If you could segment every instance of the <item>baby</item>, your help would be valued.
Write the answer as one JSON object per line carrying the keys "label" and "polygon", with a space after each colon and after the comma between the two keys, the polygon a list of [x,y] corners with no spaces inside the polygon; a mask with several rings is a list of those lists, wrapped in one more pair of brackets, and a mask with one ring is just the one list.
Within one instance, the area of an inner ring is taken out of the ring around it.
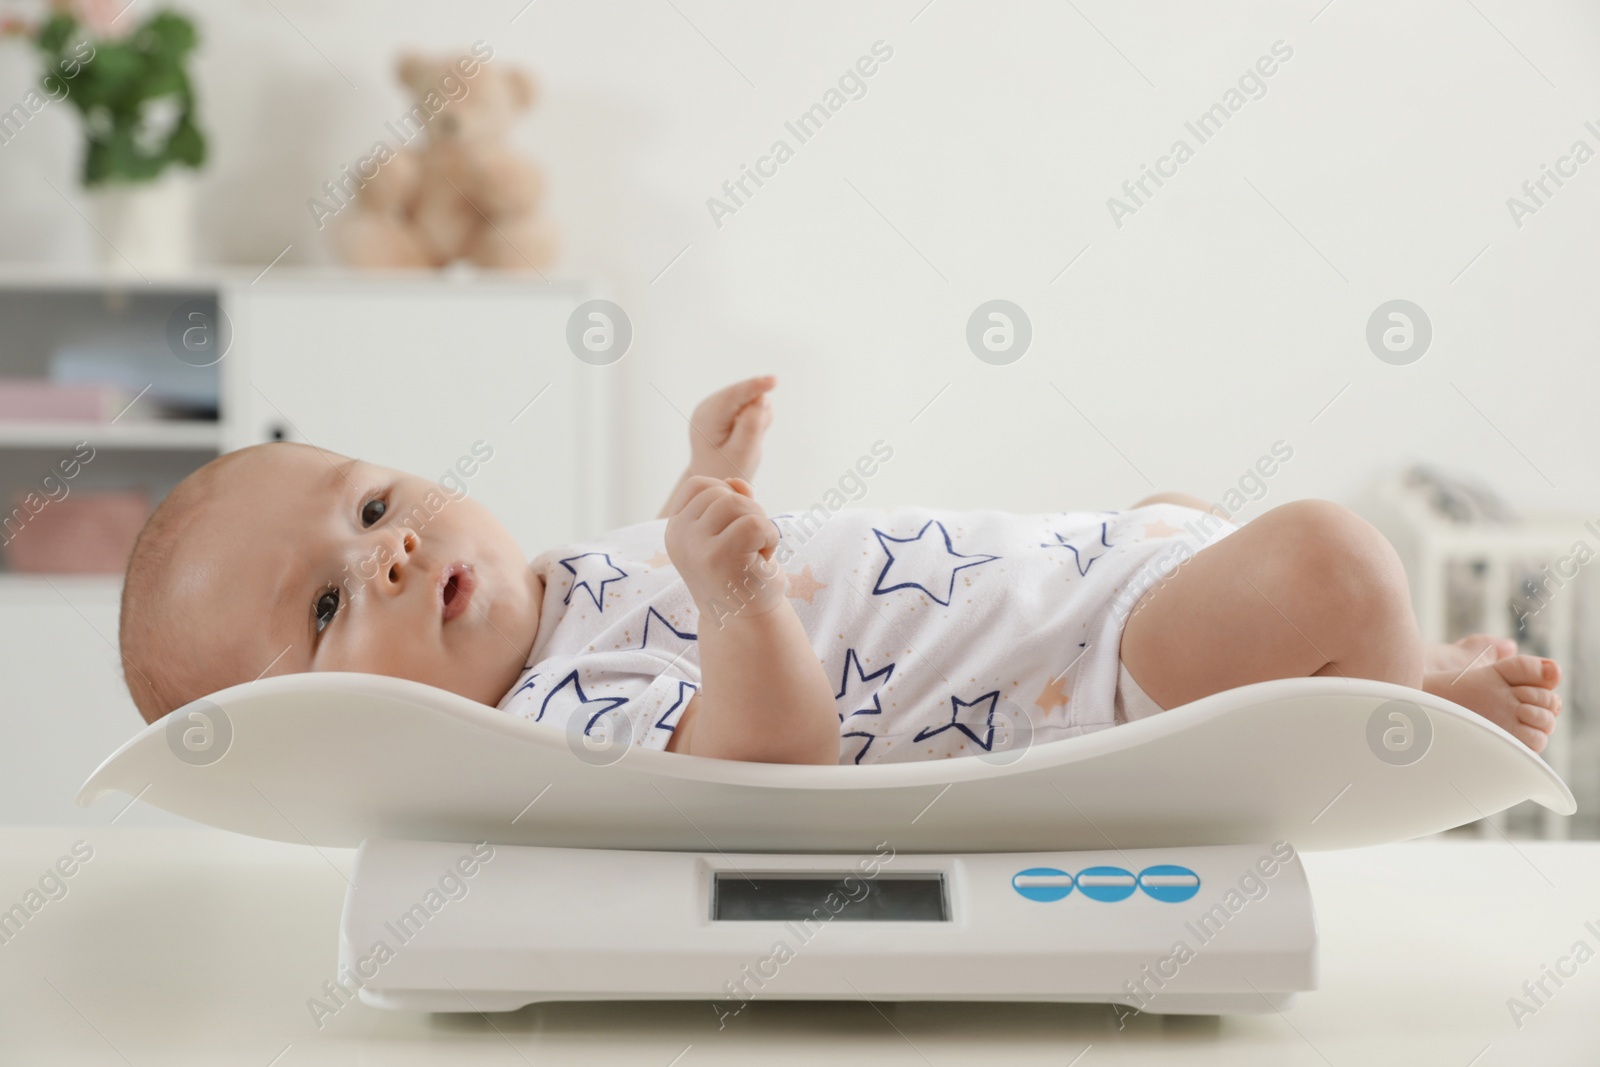
{"label": "baby", "polygon": [[[296,442],[258,445],[221,455],[178,484],[152,515],[130,556],[121,607],[120,638],[128,688],[147,722],[220,689],[270,674],[349,670],[413,679],[546,725],[673,752],[744,761],[857,764],[973,755],[1091,732],[1260,680],[1317,675],[1377,679],[1428,691],[1474,710],[1540,752],[1561,713],[1558,666],[1484,634],[1430,647],[1421,640],[1397,554],[1374,528],[1346,509],[1321,500],[1292,501],[1236,526],[1197,498],[1161,493],[1122,511],[1039,514],[843,508],[843,501],[768,517],[751,492],[776,378],[764,375],[708,397],[691,418],[691,461],[660,517],[525,560],[513,535],[473,498],[445,498],[438,483]],[[894,455],[881,441],[856,466],[864,478]]]}

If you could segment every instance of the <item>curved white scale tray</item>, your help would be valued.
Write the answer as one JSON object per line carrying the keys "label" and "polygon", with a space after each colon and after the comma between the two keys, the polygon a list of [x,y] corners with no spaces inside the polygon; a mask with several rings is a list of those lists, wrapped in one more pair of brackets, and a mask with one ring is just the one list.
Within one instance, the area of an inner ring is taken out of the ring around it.
{"label": "curved white scale tray", "polygon": [[[223,757],[203,767],[185,763],[169,748],[167,719],[150,725],[104,761],[77,797],[82,806],[113,790],[197,821],[254,836],[329,847],[353,847],[368,837],[701,852],[870,852],[883,841],[899,852],[1012,852],[1291,842],[1300,850],[1349,848],[1418,836],[1457,826],[1529,799],[1565,815],[1576,810],[1572,793],[1539,757],[1506,732],[1451,702],[1388,683],[1338,678],[1284,679],[1229,690],[1149,718],[1075,738],[1034,745],[1008,765],[973,757],[881,765],[801,766],[735,762],[632,748],[610,765],[593,765],[571,751],[565,731],[529,722],[432,686],[376,674],[319,672],[277,676],[224,689],[206,699],[225,710],[233,735]],[[1434,735],[1425,756],[1403,767],[1382,761],[1368,745],[1368,723],[1376,709],[1394,699],[1423,708]]]}

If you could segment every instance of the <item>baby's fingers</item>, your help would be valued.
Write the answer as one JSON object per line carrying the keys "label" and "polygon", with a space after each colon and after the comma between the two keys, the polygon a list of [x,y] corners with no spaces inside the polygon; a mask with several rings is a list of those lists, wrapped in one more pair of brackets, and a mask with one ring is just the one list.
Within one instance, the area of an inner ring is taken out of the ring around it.
{"label": "baby's fingers", "polygon": [[721,391],[730,412],[735,412],[774,387],[776,383],[776,376],[769,374],[750,378],[732,385]]}
{"label": "baby's fingers", "polygon": [[747,448],[759,441],[771,422],[773,409],[770,396],[762,395],[738,412],[735,418],[732,432],[729,441],[730,446],[736,448]]}
{"label": "baby's fingers", "polygon": [[755,514],[759,515],[765,522],[768,535],[758,549],[764,558],[770,559],[773,551],[782,537],[776,526],[754,500],[753,490],[747,481],[741,478],[728,478],[728,483],[735,491],[750,499]]}
{"label": "baby's fingers", "polygon": [[776,378],[771,374],[748,379],[734,384],[712,394],[700,403],[695,410],[696,421],[722,426],[730,425],[741,408],[775,386]]}
{"label": "baby's fingers", "polygon": [[758,553],[765,559],[770,559],[779,538],[775,524],[765,514],[745,513],[728,524],[716,538],[726,550],[737,554]]}
{"label": "baby's fingers", "polygon": [[748,492],[748,485],[743,493],[732,484],[734,480],[730,479],[727,486],[709,506],[704,509],[703,520],[713,535],[720,533],[741,516],[749,514],[763,514],[761,507]]}
{"label": "baby's fingers", "polygon": [[696,519],[717,498],[726,495],[724,486],[728,484],[724,480],[707,476],[698,476],[684,480],[667,505],[667,515],[674,517],[681,515],[685,521]]}

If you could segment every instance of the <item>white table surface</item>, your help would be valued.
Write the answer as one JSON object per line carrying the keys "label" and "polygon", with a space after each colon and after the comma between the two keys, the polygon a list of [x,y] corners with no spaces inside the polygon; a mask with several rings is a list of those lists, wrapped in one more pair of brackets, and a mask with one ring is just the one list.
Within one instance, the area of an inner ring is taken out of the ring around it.
{"label": "white table surface", "polygon": [[[721,1030],[707,1002],[562,1003],[488,1017],[393,1014],[353,1003],[317,1027],[306,1003],[335,972],[338,919],[353,853],[273,843],[205,829],[107,828],[0,829],[0,910],[15,904],[77,840],[92,846],[95,855],[68,880],[68,895],[47,904],[0,951],[0,1064],[230,1064],[283,1067],[318,1064],[638,1064],[681,1067],[750,1063],[940,1065],[994,1057],[1007,1064],[1120,1064],[1315,1065],[1442,1064],[1454,1067],[1600,1063],[1600,939],[1584,923],[1600,928],[1600,843],[1430,840],[1303,857],[1312,884],[1322,945],[1321,987],[1281,1015],[1186,1018],[1119,1014],[1105,1005],[757,1002]],[[1506,1002],[1582,940],[1596,952],[1518,1029]]]}

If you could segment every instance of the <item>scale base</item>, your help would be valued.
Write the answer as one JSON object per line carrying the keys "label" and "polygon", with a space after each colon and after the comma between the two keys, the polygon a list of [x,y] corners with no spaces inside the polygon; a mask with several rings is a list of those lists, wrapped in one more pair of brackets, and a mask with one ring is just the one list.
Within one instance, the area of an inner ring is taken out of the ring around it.
{"label": "scale base", "polygon": [[501,1012],[544,1001],[704,1000],[729,1013],[754,1000],[1103,1002],[1152,1014],[1221,1014],[1279,1012],[1316,984],[1317,940],[1309,887],[1294,848],[1285,844],[1045,853],[897,854],[888,842],[869,855],[696,853],[370,840],[362,844],[341,921],[339,991],[378,1008],[431,1012]]}
{"label": "scale base", "polygon": [[[1133,999],[1091,995],[1010,995],[993,998],[977,994],[940,998],[879,994],[850,998],[833,995],[789,995],[771,998],[793,1001],[913,1002],[962,1002],[1077,1003],[1114,1005],[1145,1014],[1202,1015],[1265,1014],[1287,1010],[1295,1004],[1298,992],[1262,993],[1175,994],[1157,995],[1143,1005]],[[358,994],[362,1003],[385,1010],[426,1013],[490,1013],[513,1012],[535,1003],[588,1002],[687,999],[654,994],[626,997],[608,992],[584,993],[540,993],[445,989],[418,989],[398,991],[377,991],[364,987]],[[728,1010],[738,1009],[735,1001]]]}

